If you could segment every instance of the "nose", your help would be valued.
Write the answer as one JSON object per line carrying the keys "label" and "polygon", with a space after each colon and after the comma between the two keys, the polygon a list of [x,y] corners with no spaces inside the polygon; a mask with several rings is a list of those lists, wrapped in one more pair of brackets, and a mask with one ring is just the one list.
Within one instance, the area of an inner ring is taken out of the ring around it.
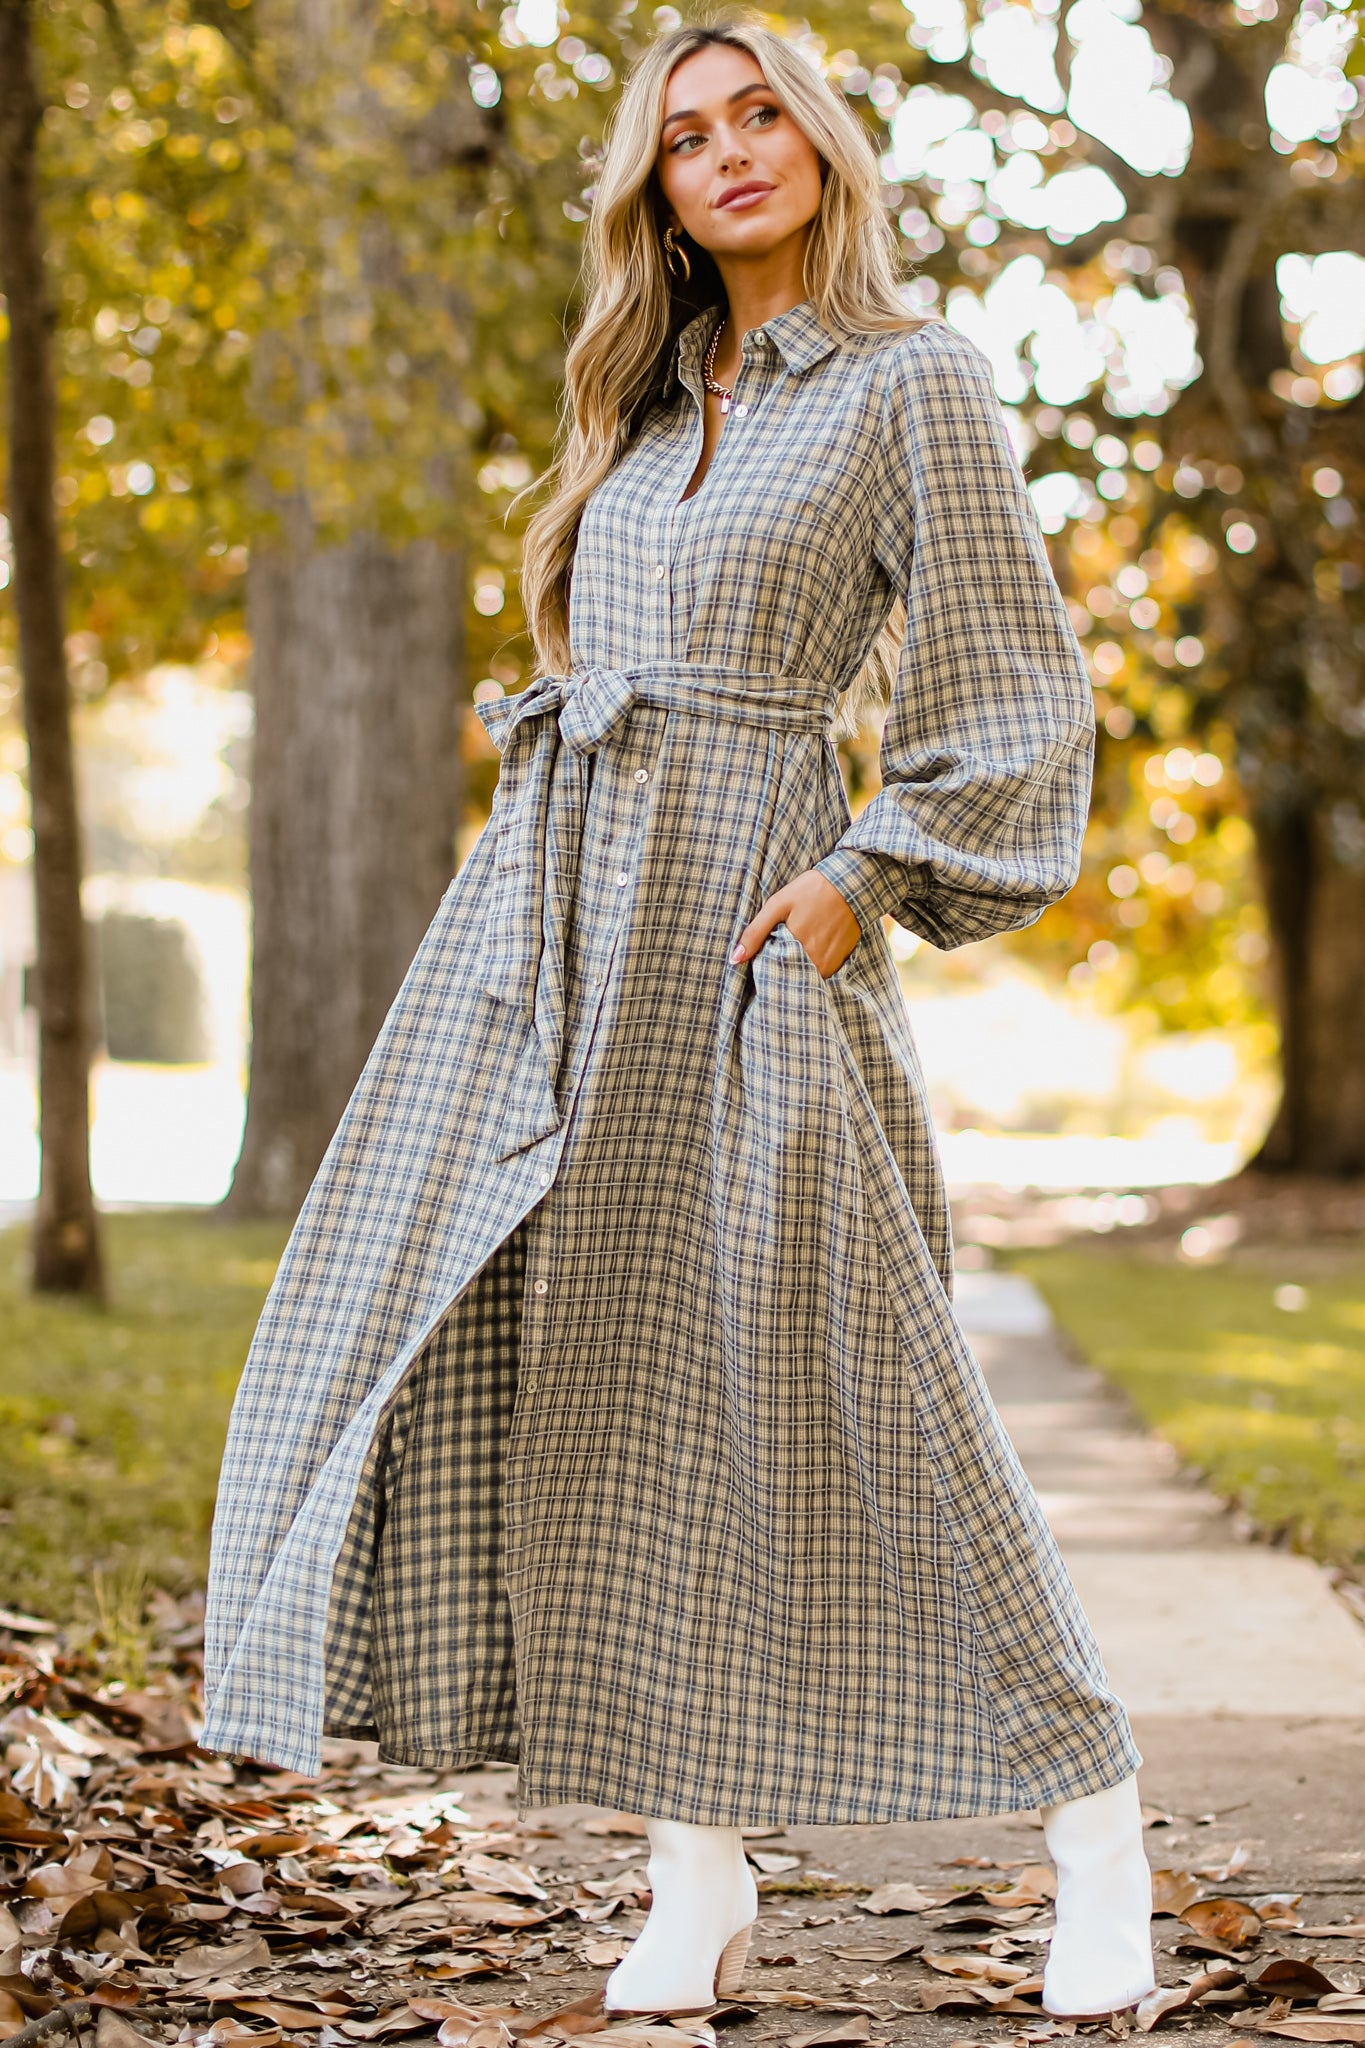
{"label": "nose", "polygon": [[741,137],[737,134],[733,134],[723,142],[719,160],[719,167],[728,170],[746,167],[750,161],[750,157]]}

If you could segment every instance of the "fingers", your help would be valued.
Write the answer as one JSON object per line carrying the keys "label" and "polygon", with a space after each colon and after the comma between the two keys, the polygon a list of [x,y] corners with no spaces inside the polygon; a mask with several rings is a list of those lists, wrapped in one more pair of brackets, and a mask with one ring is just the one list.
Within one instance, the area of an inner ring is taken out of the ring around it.
{"label": "fingers", "polygon": [[777,924],[783,921],[787,906],[787,891],[783,890],[767,900],[754,918],[743,930],[730,957],[732,964],[739,964],[755,955]]}

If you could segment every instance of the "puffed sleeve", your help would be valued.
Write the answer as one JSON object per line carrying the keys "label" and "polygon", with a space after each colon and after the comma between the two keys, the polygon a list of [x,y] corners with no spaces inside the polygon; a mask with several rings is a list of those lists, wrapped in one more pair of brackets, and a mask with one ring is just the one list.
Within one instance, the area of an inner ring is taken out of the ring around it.
{"label": "puffed sleeve", "polygon": [[882,786],[817,866],[848,901],[865,932],[884,913],[943,949],[1033,923],[1076,879],[1089,800],[1094,746],[1093,707],[1086,663],[1048,559],[1044,538],[996,400],[988,359],[976,345],[944,322],[933,322],[889,349],[875,538],[876,558],[908,607],[907,631],[881,745]]}

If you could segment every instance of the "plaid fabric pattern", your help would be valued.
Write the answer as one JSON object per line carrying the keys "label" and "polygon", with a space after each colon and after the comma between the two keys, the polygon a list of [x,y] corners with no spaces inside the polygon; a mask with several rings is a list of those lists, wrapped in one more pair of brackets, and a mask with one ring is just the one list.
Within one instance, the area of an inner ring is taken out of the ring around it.
{"label": "plaid fabric pattern", "polygon": [[[264,1311],[233,1411],[214,1529],[208,1624],[206,1745],[312,1771],[324,1729],[374,1729],[392,1759],[431,1764],[516,1756],[520,1809],[578,1799],[710,1824],[873,1821],[1013,1810],[1114,1785],[1140,1761],[1057,1549],[952,1313],[949,1223],[924,1086],[881,914],[947,947],[1028,923],[1075,880],[1094,736],[1088,679],[978,348],[941,323],[907,336],[834,338],[806,302],[745,337],[733,411],[700,492],[680,503],[700,449],[701,358],[715,316],[695,320],[629,449],[584,510],[571,597],[573,672],[484,710],[504,758],[498,802],[428,931],[303,1208]],[[878,796],[852,821],[826,722],[900,590],[911,615]],[[730,966],[732,943],[768,894],[818,864],[859,913],[861,940],[827,980],[782,925],[749,964]]]}
{"label": "plaid fabric pattern", "polygon": [[[502,1459],[515,1401],[526,1231],[522,1224],[508,1236],[470,1286],[463,1314],[446,1317],[422,1351],[376,1435],[333,1581],[327,1665],[333,1731],[378,1736],[384,1754],[432,1752],[445,1761],[455,1750],[460,1764],[492,1757],[515,1761],[517,1750],[515,1662],[502,1559]],[[462,1461],[482,1476],[479,1486],[452,1492],[452,1474]]]}

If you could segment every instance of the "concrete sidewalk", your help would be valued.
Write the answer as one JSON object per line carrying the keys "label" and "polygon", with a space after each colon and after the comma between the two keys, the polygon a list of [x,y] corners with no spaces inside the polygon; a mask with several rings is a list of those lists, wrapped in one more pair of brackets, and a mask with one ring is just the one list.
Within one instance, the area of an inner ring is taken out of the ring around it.
{"label": "concrete sidewalk", "polygon": [[1137,1720],[1235,1715],[1259,1718],[1365,1719],[1365,1632],[1332,1590],[1326,1573],[1310,1560],[1237,1539],[1231,1518],[1216,1498],[1181,1475],[1174,1452],[1137,1429],[1126,1408],[1096,1374],[1069,1356],[1036,1289],[1019,1275],[966,1273],[958,1281],[957,1307],[998,1405],[1063,1551],[1102,1648],[1111,1680]]}
{"label": "concrete sidewalk", "polygon": [[[1146,1802],[1192,1817],[1215,1812],[1219,1841],[1241,1839],[1253,1854],[1246,1878],[1261,1889],[1326,1887],[1353,1896],[1365,1883],[1365,1631],[1332,1589],[1326,1572],[1307,1559],[1238,1539],[1233,1518],[1210,1493],[1181,1474],[1174,1452],[1139,1429],[1125,1403],[1072,1354],[1035,1289],[1018,1275],[963,1274],[957,1306],[1002,1414],[1059,1540],[1116,1688],[1129,1707],[1145,1762],[1140,1781]],[[1178,1861],[1181,1847],[1165,1830],[1149,1844],[1157,1861]]]}

